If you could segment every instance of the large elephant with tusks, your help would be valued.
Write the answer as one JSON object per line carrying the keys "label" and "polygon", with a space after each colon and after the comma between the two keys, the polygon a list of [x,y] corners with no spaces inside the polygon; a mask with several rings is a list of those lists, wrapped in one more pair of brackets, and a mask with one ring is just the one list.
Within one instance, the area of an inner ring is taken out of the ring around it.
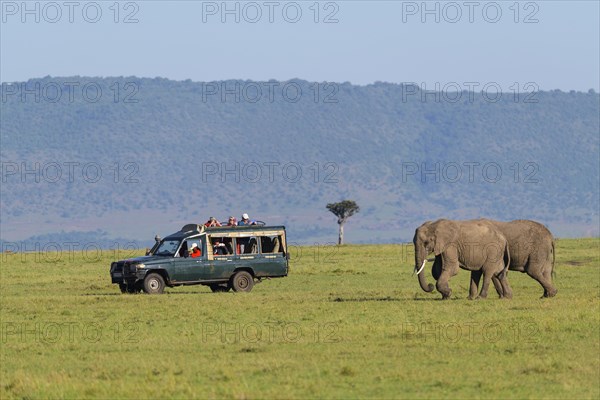
{"label": "large elephant with tusks", "polygon": [[[432,251],[441,263],[441,269],[435,286],[442,295],[442,299],[449,299],[452,292],[448,284],[450,277],[455,276],[460,268],[471,271],[480,273],[479,276],[483,275],[483,285],[477,298],[486,298],[491,280],[495,277],[501,285],[504,297],[509,298],[513,296],[506,275],[510,260],[510,254],[508,242],[503,234],[490,223],[482,220],[457,221],[441,219],[433,222],[428,221],[416,229],[413,241],[415,252],[415,268],[421,288],[427,292],[433,291],[434,285],[427,284],[423,270],[427,261],[427,257]],[[476,294],[471,289],[469,299],[475,298]],[[471,288],[478,286],[472,284]]]}

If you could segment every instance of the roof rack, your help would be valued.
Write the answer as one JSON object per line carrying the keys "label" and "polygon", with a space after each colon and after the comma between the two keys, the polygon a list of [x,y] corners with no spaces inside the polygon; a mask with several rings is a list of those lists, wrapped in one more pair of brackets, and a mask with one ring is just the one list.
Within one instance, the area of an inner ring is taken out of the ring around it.
{"label": "roof rack", "polygon": [[203,232],[204,230],[204,225],[194,224],[186,224],[181,228],[180,232],[195,232],[193,231],[199,232]]}

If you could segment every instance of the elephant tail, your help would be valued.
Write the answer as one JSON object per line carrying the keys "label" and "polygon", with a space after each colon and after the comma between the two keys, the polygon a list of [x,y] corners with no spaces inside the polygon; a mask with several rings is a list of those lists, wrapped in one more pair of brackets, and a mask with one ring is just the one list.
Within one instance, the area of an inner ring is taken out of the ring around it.
{"label": "elephant tail", "polygon": [[508,243],[507,241],[505,244],[505,249],[503,257],[504,264],[504,268],[500,274],[498,276],[499,279],[503,279],[506,277],[510,263],[511,259]]}
{"label": "elephant tail", "polygon": [[552,247],[551,245],[552,251],[552,263],[551,276],[554,278],[556,274],[555,271],[555,243],[553,239],[552,242]]}

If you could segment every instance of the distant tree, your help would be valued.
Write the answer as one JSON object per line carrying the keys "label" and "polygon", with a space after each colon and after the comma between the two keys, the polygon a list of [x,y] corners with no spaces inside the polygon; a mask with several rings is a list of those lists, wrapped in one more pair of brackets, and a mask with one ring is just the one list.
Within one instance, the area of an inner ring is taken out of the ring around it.
{"label": "distant tree", "polygon": [[351,200],[344,200],[337,203],[331,203],[327,204],[326,208],[331,212],[338,217],[339,233],[338,244],[343,244],[343,226],[348,219],[349,218],[356,213],[360,212],[360,209],[356,202]]}

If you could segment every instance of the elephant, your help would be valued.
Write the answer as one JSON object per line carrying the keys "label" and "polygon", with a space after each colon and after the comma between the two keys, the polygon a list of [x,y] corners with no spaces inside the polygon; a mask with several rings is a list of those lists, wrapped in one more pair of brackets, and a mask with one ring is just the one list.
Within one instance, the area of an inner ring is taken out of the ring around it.
{"label": "elephant", "polygon": [[[478,221],[486,221],[494,226],[505,236],[508,241],[511,258],[510,261],[509,270],[522,272],[527,274],[538,282],[543,287],[544,291],[543,297],[552,297],[557,294],[557,290],[552,282],[552,275],[554,271],[555,257],[555,247],[552,233],[543,225],[535,221],[529,220],[516,220],[508,222],[504,222],[487,219],[481,219]],[[498,285],[497,281],[493,281],[497,291],[502,298],[502,287]],[[472,277],[471,282],[475,282]]]}
{"label": "elephant", "polygon": [[[442,258],[440,254],[433,259],[429,259],[426,261],[431,261],[433,262],[431,270],[432,276],[437,282],[441,274],[442,268]],[[471,271],[470,290],[470,297],[468,298],[472,298],[477,294],[478,286],[481,276],[481,270],[477,271]],[[505,298],[504,290],[500,281],[496,276],[492,276],[492,282],[500,298]],[[512,291],[507,280],[505,284],[509,289],[508,293],[506,297],[511,299],[512,295]]]}
{"label": "elephant", "polygon": [[[434,222],[428,221],[417,228],[413,240],[415,251],[415,268],[421,288],[426,292],[433,291],[434,285],[426,283],[423,271],[428,256],[432,251],[435,255],[437,262],[441,267],[435,286],[442,295],[442,299],[449,299],[452,292],[448,284],[449,278],[457,274],[459,268],[476,272],[471,278],[483,275],[484,279],[482,289],[477,298],[487,298],[489,284],[494,276],[498,279],[504,297],[510,298],[512,294],[506,275],[510,260],[510,254],[508,242],[502,233],[490,223],[478,220],[458,221],[440,219]],[[470,289],[469,299],[474,299],[476,294],[472,289],[478,287],[472,283]]]}

